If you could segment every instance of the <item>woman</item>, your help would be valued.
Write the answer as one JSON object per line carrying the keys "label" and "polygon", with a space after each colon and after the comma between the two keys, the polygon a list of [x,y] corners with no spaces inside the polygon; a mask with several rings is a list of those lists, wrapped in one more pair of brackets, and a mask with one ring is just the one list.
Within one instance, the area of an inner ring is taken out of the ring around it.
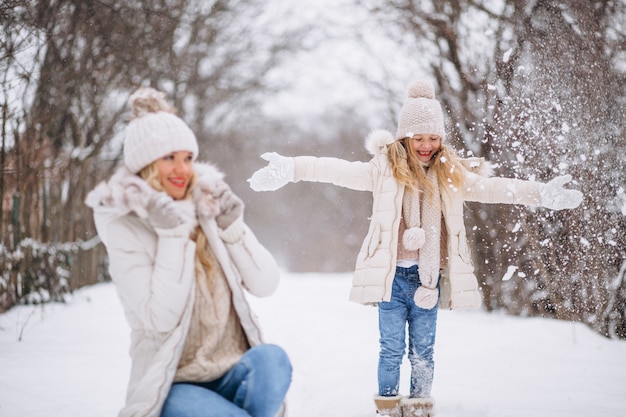
{"label": "woman", "polygon": [[125,130],[124,149],[124,165],[107,182],[102,183],[88,195],[87,204],[93,208],[97,231],[108,251],[110,274],[115,284],[131,329],[131,353],[132,365],[125,406],[118,416],[272,417],[284,414],[283,402],[291,379],[291,364],[285,352],[277,346],[262,343],[259,327],[244,295],[244,288],[256,296],[270,296],[278,285],[279,273],[275,261],[243,222],[243,203],[223,180],[223,175],[212,165],[197,163],[198,145],[194,134],[167,103],[162,93],[144,87],[131,95],[132,118]]}
{"label": "woman", "polygon": [[[334,158],[297,157],[287,158],[274,153],[262,155],[270,164],[255,173],[249,180],[252,188],[258,191],[276,190],[289,182],[308,181],[324,182],[373,193],[373,206],[370,227],[357,259],[350,300],[361,303],[378,305],[379,316],[380,348],[378,371],[378,394],[375,399],[378,413],[394,417],[432,416],[434,402],[431,396],[434,368],[433,356],[438,306],[446,308],[477,308],[481,300],[466,238],[463,217],[464,202],[523,204],[558,209],[578,207],[582,198],[581,192],[561,188],[568,178],[562,176],[546,184],[505,178],[488,178],[490,169],[482,159],[461,160],[446,144],[442,108],[435,98],[433,86],[423,80],[409,85],[408,96],[401,110],[396,135],[386,131],[375,131],[368,137],[366,145],[373,157],[369,162],[350,162]],[[407,324],[409,335],[408,357],[411,364],[410,394],[404,399],[399,392],[400,366],[405,353],[405,335]],[[446,270],[442,281],[440,272]]]}

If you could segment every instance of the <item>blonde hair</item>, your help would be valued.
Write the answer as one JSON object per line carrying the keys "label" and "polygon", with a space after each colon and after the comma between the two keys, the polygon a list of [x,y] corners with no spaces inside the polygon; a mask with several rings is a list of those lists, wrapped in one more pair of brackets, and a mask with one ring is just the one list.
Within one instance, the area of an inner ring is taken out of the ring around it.
{"label": "blonde hair", "polygon": [[[197,226],[190,237],[196,244],[196,258],[204,268],[206,272],[207,279],[210,279],[214,261],[208,246],[208,242],[205,234],[201,227]],[[153,188],[158,191],[165,191],[158,177],[158,172],[155,161],[141,170],[138,175],[144,180]],[[197,177],[195,171],[192,174],[191,178],[183,199],[189,199],[192,197],[192,193],[197,181]]]}
{"label": "blonde hair", "polygon": [[[206,236],[204,232],[200,226],[197,226],[191,236],[191,239],[196,242],[196,257],[205,271],[208,281],[211,278],[214,266],[214,259],[210,250]],[[196,270],[196,274],[198,273]]]}
{"label": "blonde hair", "polygon": [[[432,186],[426,178],[426,170],[423,165],[419,160],[415,152],[408,141],[412,138],[404,138],[394,142],[388,146],[388,158],[394,178],[401,184],[409,187],[413,190],[426,190],[433,192]],[[450,148],[441,143],[440,150],[432,157],[429,169],[434,170],[441,190],[452,191],[461,188],[464,182],[463,167],[456,153]]]}

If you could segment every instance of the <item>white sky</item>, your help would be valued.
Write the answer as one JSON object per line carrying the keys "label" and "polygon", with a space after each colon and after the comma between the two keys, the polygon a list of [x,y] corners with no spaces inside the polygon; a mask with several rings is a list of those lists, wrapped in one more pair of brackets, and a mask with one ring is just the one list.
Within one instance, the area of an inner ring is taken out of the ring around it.
{"label": "white sky", "polygon": [[[290,2],[273,1],[279,3],[279,9],[293,8],[289,14],[292,24],[296,22],[312,23],[324,33],[312,32],[310,38],[323,40],[310,42],[316,47],[310,52],[304,51],[273,72],[274,78],[291,82],[294,87],[267,101],[265,109],[268,114],[292,115],[292,117],[311,117],[340,106],[358,109],[359,114],[367,115],[376,124],[386,104],[363,84],[360,75],[365,74],[372,79],[393,85],[397,91],[398,102],[401,103],[406,86],[415,77],[411,75],[416,73],[417,62],[407,63],[401,45],[387,38],[371,16],[355,6],[351,0],[310,0],[298,1],[296,7]],[[369,51],[357,41],[358,36],[365,40]],[[384,73],[393,70],[390,77]],[[325,32],[330,38],[322,39]]]}

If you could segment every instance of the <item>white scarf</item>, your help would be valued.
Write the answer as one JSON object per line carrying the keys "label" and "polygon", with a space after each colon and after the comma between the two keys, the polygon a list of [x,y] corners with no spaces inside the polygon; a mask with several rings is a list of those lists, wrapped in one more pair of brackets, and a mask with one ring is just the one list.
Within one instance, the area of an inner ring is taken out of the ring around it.
{"label": "white scarf", "polygon": [[403,237],[403,244],[405,248],[412,251],[419,250],[418,263],[421,285],[417,290],[414,297],[415,303],[420,307],[431,310],[437,303],[439,294],[437,288],[440,265],[441,215],[441,199],[439,191],[439,185],[434,170],[429,170],[426,177],[433,189],[432,193],[426,190],[422,193],[406,188],[403,204],[403,213],[407,227]]}

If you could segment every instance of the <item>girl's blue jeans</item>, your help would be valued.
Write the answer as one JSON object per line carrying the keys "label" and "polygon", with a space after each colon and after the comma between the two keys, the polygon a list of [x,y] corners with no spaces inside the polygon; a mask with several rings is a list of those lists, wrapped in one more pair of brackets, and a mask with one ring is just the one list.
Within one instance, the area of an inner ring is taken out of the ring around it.
{"label": "girl's blue jeans", "polygon": [[171,388],[161,413],[161,417],[275,417],[283,403],[291,381],[292,367],[287,355],[281,347],[269,344],[262,344],[249,349],[235,365],[222,377],[214,381],[203,383],[174,383]]}
{"label": "girl's blue jeans", "polygon": [[400,368],[404,356],[406,344],[406,330],[408,322],[408,357],[411,365],[410,398],[422,398],[430,396],[434,371],[434,363],[433,356],[435,339],[438,304],[433,308],[428,310],[418,307],[413,300],[416,289],[421,285],[418,266],[413,266],[409,268],[397,267],[390,302],[382,302],[378,304],[379,315],[380,349],[378,369],[378,376],[379,396],[392,396],[399,395]]}

